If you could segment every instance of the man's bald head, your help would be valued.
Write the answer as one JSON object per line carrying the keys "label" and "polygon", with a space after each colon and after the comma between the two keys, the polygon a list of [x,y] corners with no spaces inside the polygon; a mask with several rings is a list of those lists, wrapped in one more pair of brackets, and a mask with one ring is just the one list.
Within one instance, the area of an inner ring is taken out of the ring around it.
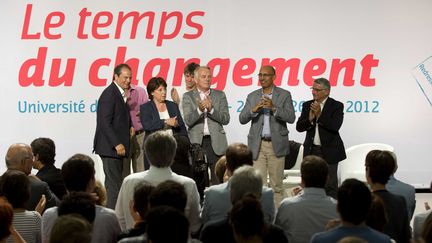
{"label": "man's bald head", "polygon": [[27,175],[31,173],[32,166],[33,160],[33,154],[30,146],[26,144],[22,143],[15,143],[17,144],[12,144],[7,151],[5,159],[7,168],[10,169],[19,170],[23,172]]}

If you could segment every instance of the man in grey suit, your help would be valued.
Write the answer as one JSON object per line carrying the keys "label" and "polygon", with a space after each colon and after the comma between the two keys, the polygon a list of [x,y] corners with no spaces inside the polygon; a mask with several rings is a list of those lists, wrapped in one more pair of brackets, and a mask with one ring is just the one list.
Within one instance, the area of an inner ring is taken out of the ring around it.
{"label": "man in grey suit", "polygon": [[210,89],[211,80],[212,76],[210,68],[205,66],[200,66],[194,70],[194,77],[196,84],[196,89],[186,92],[183,97],[182,103],[184,120],[188,127],[188,133],[191,143],[201,144],[203,150],[206,156],[211,172],[210,184],[220,184],[214,171],[215,164],[221,155],[223,155],[227,147],[227,139],[223,125],[228,125],[230,118],[227,100],[224,92],[218,90]]}
{"label": "man in grey suit", "polygon": [[262,88],[254,91],[248,95],[245,105],[240,114],[239,119],[241,124],[245,124],[251,121],[251,126],[248,137],[248,147],[253,151],[254,167],[261,172],[264,184],[267,184],[267,175],[269,175],[270,181],[270,185],[275,194],[275,201],[278,205],[283,198],[285,193],[283,187],[283,176],[285,157],[289,152],[289,144],[288,131],[286,123],[294,123],[295,119],[295,113],[290,92],[281,88],[274,86],[273,82],[276,76],[275,69],[271,66],[264,66],[260,68],[259,79]]}

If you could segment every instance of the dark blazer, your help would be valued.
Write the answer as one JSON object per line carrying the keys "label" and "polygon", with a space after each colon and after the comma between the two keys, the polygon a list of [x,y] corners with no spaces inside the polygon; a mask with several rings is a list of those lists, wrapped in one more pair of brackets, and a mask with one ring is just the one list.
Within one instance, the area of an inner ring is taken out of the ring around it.
{"label": "dark blazer", "polygon": [[319,119],[312,122],[309,121],[309,113],[311,104],[314,100],[309,100],[303,104],[301,115],[297,121],[296,128],[298,132],[302,132],[306,131],[306,136],[303,144],[304,148],[304,156],[310,155],[317,125],[318,127],[324,159],[330,164],[338,163],[346,158],[345,148],[342,140],[339,134],[339,130],[343,122],[344,111],[344,105],[340,102],[328,97],[321,112]]}
{"label": "dark blazer", "polygon": [[42,169],[40,169],[36,175],[38,178],[47,183],[50,189],[57,197],[57,198],[61,200],[66,193],[66,189],[62,178],[61,172],[62,171],[54,166],[55,165],[47,164],[49,165],[45,165]]}
{"label": "dark blazer", "polygon": [[388,221],[384,226],[383,233],[389,236],[397,242],[408,242],[411,238],[411,233],[405,199],[401,196],[397,195],[391,193],[386,190],[378,190],[373,192],[373,193],[381,198],[384,204]]}
{"label": "dark blazer", "polygon": [[31,176],[29,176],[30,184],[31,187],[30,192],[30,198],[28,202],[26,204],[26,209],[30,211],[34,211],[42,195],[45,195],[46,199],[46,205],[45,209],[47,209],[51,207],[56,206],[59,204],[59,200],[51,191],[47,183],[40,180]]}
{"label": "dark blazer", "polygon": [[126,152],[126,157],[128,156],[130,149],[130,132],[131,122],[129,110],[118,88],[113,81],[102,93],[98,101],[97,114],[97,123],[94,141],[94,152],[100,156],[116,158],[122,158],[116,153],[115,147],[120,144],[124,145]]}
{"label": "dark blazer", "polygon": [[[161,120],[156,105],[152,100],[140,106],[140,118],[143,128],[145,132],[145,137],[148,137],[152,133],[159,130],[163,129],[165,125],[163,120]],[[172,128],[173,134],[178,134],[182,135],[187,136],[187,131],[184,122],[177,104],[171,101],[166,100],[165,102],[170,117],[177,117],[177,120],[180,127]]]}

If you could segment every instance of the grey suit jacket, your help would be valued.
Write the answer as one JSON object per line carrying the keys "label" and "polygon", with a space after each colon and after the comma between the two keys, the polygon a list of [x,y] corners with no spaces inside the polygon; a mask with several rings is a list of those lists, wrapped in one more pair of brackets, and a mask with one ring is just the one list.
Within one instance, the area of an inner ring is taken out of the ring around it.
{"label": "grey suit jacket", "polygon": [[[224,92],[222,91],[211,89],[210,96],[213,105],[213,109],[212,113],[207,113],[208,122],[208,126],[211,138],[212,148],[217,155],[221,155],[224,154],[227,147],[227,139],[223,125],[227,125],[229,123],[230,119],[227,100]],[[196,143],[201,144],[204,130],[204,113],[199,114],[197,100],[200,100],[199,90],[195,89],[184,94],[182,100],[182,105],[184,117],[184,120],[188,127],[188,133],[191,143]]]}
{"label": "grey suit jacket", "polygon": [[[294,124],[295,118],[295,113],[290,92],[281,88],[274,86],[272,97],[273,106],[276,108],[276,112],[270,116],[270,127],[273,150],[278,157],[289,155],[289,144],[288,131],[286,123]],[[262,114],[262,110],[257,113],[252,113],[252,109],[258,102],[259,104],[262,94],[262,89],[254,91],[248,95],[245,105],[240,114],[239,119],[241,124],[245,124],[251,121],[251,125],[248,136],[248,145],[253,154],[253,158],[255,161],[258,157],[261,141],[261,136],[263,125],[264,114]]]}

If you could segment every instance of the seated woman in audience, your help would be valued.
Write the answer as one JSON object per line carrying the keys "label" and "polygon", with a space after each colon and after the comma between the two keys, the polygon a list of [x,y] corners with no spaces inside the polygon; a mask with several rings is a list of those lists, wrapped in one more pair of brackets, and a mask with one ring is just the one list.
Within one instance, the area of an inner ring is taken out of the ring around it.
{"label": "seated woman in audience", "polygon": [[[2,194],[13,207],[13,225],[17,231],[27,243],[37,242],[41,242],[41,217],[39,213],[35,211],[27,211],[25,208],[26,203],[30,197],[30,182],[28,176],[23,173],[23,172],[15,170],[7,170],[2,176],[0,180],[0,190]],[[11,242],[12,238],[11,236],[7,242]],[[1,221],[3,222],[3,217]]]}
{"label": "seated woman in audience", "polygon": [[229,177],[226,174],[226,159],[225,154],[223,157],[222,155],[216,163],[215,166],[215,173],[220,183],[224,183],[224,182],[228,181]]}
{"label": "seated woman in audience", "polygon": [[17,243],[25,243],[24,239],[21,236],[16,230],[13,225],[12,223],[13,217],[13,209],[12,207],[4,198],[0,197],[0,220],[1,218],[0,225],[0,243],[5,243],[7,239],[8,239],[10,235],[11,237],[12,242]]}
{"label": "seated woman in audience", "polygon": [[94,191],[97,197],[96,204],[97,205],[104,207],[106,207],[107,201],[107,193],[105,188],[103,184],[98,180],[96,180]]}
{"label": "seated woman in audience", "polygon": [[[162,77],[152,77],[147,85],[147,90],[150,101],[140,106],[140,118],[145,134],[144,141],[153,132],[161,130],[166,130],[171,132],[174,134],[179,134],[187,136],[187,131],[178,107],[176,103],[166,100],[167,88],[167,83]],[[145,168],[149,169],[149,164],[145,155],[144,164]]]}

